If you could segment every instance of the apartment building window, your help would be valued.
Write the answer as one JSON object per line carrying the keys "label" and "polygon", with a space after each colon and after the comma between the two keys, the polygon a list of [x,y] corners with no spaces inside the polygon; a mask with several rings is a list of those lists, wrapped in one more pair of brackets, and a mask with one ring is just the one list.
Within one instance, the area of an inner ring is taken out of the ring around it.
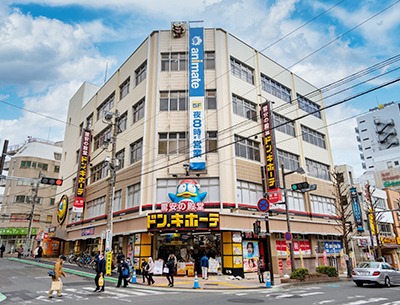
{"label": "apartment building window", "polygon": [[86,123],[86,128],[89,129],[93,126],[93,114],[92,112],[89,116],[88,118],[87,116]]}
{"label": "apartment building window", "polygon": [[46,223],[47,223],[51,224],[52,222],[52,215],[47,215],[46,218]]}
{"label": "apartment building window", "polygon": [[132,164],[142,159],[142,145],[143,139],[141,139],[135,142],[130,145],[130,164]]}
{"label": "apartment building window", "polygon": [[124,166],[125,150],[126,149],[124,149],[120,150],[120,151],[116,153],[116,158],[118,161],[119,162],[117,166],[116,165],[116,170],[119,170],[123,168]]}
{"label": "apartment building window", "polygon": [[326,147],[325,141],[325,137],[323,134],[309,128],[303,125],[301,125],[301,127],[302,139],[307,142],[325,149]]}
{"label": "apartment building window", "polygon": [[207,90],[205,93],[205,109],[208,110],[213,110],[217,108],[216,105],[216,91],[214,90]]}
{"label": "apartment building window", "polygon": [[215,51],[206,51],[204,55],[205,56],[204,63],[204,69],[206,70],[210,70],[215,69]]}
{"label": "apartment building window", "polygon": [[58,153],[54,153],[54,159],[58,161],[61,161],[62,154]]}
{"label": "apartment building window", "polygon": [[167,91],[165,92],[160,92],[160,111],[186,111],[188,108],[188,96],[186,91]]}
{"label": "apartment building window", "polygon": [[262,90],[263,90],[285,101],[289,103],[291,103],[291,90],[266,76],[261,74],[261,80]]}
{"label": "apartment building window", "polygon": [[116,212],[121,210],[122,206],[122,190],[117,190],[119,191],[115,191],[114,196],[113,208],[113,212]]}
{"label": "apartment building window", "polygon": [[37,168],[42,170],[43,171],[47,171],[48,169],[48,164],[44,163],[39,163],[38,161],[37,166]]}
{"label": "apartment building window", "polygon": [[254,70],[239,61],[235,59],[231,58],[230,61],[231,73],[236,76],[245,81],[253,85],[254,83]]}
{"label": "apartment building window", "polygon": [[75,158],[76,162],[76,165],[79,161],[80,154],[80,150],[79,148],[76,152]]}
{"label": "apartment building window", "polygon": [[140,183],[137,183],[132,185],[127,188],[127,199],[126,206],[127,210],[129,208],[136,207],[140,206],[140,200],[141,194]]}
{"label": "apartment building window", "polygon": [[172,132],[170,133],[159,133],[158,153],[161,154],[184,154],[188,153],[188,139],[185,132],[174,133]]}
{"label": "apartment building window", "polygon": [[28,196],[22,195],[18,195],[14,197],[14,203],[23,203],[27,202]]}
{"label": "apartment building window", "polygon": [[135,84],[136,86],[142,82],[146,77],[147,62],[144,62],[135,72]]}
{"label": "apartment building window", "polygon": [[115,92],[113,92],[97,109],[97,120],[98,120],[104,116],[105,112],[112,110],[114,108]]}
{"label": "apartment building window", "polygon": [[127,122],[128,112],[126,111],[125,113],[120,116],[118,129],[118,133],[120,133],[124,131],[125,129],[126,131],[127,126]]}
{"label": "apartment building window", "polygon": [[130,77],[129,77],[120,85],[119,89],[120,87],[120,100],[121,100],[129,93],[130,81]]}
{"label": "apartment building window", "polygon": [[21,166],[19,167],[24,168],[30,168],[32,166],[32,162],[30,161],[21,161]]}
{"label": "apartment building window", "polygon": [[274,113],[273,115],[273,119],[275,130],[278,130],[292,136],[295,136],[295,127],[294,122],[289,122],[290,120],[278,114]]}
{"label": "apartment building window", "polygon": [[254,121],[257,121],[257,117],[256,104],[253,103],[235,95],[232,96],[233,112],[238,115]]}
{"label": "apartment building window", "polygon": [[[307,112],[307,113],[311,113],[320,109],[320,106],[317,104],[298,94],[297,93],[297,97],[298,107],[303,110]],[[320,112],[316,112],[312,114],[314,116],[321,119],[321,114]]]}
{"label": "apartment building window", "polygon": [[106,196],[103,196],[101,197],[91,201],[87,202],[86,213],[86,217],[84,218],[88,219],[99,216],[104,215],[105,213],[106,200]]}
{"label": "apartment building window", "polygon": [[305,158],[307,170],[310,176],[326,180],[330,180],[329,167],[330,166],[311,160],[306,158],[306,160]]}
{"label": "apartment building window", "polygon": [[287,196],[286,201],[288,202],[289,210],[296,211],[301,211],[305,212],[306,211],[305,207],[304,198],[304,194],[302,193],[297,192],[287,191]]}
{"label": "apartment building window", "polygon": [[50,198],[49,205],[54,205],[55,203],[55,198]]}
{"label": "apartment building window", "polygon": [[213,153],[217,153],[218,151],[216,150],[218,146],[218,142],[217,131],[207,131],[206,144],[206,152],[209,153],[209,152]]}
{"label": "apartment building window", "polygon": [[277,150],[278,158],[278,164],[282,164],[282,160],[284,164],[284,168],[290,171],[292,171],[297,169],[300,167],[299,160],[299,156],[296,155],[291,153],[280,150]]}
{"label": "apartment building window", "polygon": [[187,70],[188,61],[188,57],[187,53],[163,53],[165,54],[161,54],[161,71],[183,71]]}
{"label": "apartment building window", "polygon": [[236,156],[242,157],[248,159],[256,161],[260,161],[260,151],[259,147],[260,143],[235,135],[235,152]]}
{"label": "apartment building window", "polygon": [[55,165],[54,167],[54,171],[55,173],[59,173],[60,171],[60,166]]}
{"label": "apartment building window", "polygon": [[102,162],[98,164],[91,168],[91,181],[92,183],[100,180],[108,175],[108,168],[106,162]]}
{"label": "apartment building window", "polygon": [[111,126],[109,126],[104,129],[97,135],[94,138],[94,150],[95,150],[101,147],[104,143],[107,139],[107,141],[111,139],[111,136],[112,130]]}
{"label": "apartment building window", "polygon": [[310,194],[311,205],[312,213],[317,214],[328,215],[333,216],[337,216],[337,212],[335,204],[335,199]]}
{"label": "apartment building window", "polygon": [[263,193],[262,186],[261,184],[257,184],[245,181],[237,180],[236,201],[239,204],[244,204],[256,206],[259,199],[263,197]]}
{"label": "apartment building window", "polygon": [[132,124],[137,122],[138,121],[142,118],[144,117],[144,108],[145,98],[143,98],[133,106],[132,107]]}

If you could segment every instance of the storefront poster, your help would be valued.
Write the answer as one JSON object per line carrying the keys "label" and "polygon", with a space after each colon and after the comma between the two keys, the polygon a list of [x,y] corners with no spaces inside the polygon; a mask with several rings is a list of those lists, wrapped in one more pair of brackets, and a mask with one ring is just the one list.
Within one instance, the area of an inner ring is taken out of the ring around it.
{"label": "storefront poster", "polygon": [[236,255],[242,255],[242,250],[240,246],[233,246],[233,254]]}
{"label": "storefront poster", "polygon": [[283,274],[284,273],[283,264],[283,260],[281,259],[278,260],[279,269],[279,273]]}
{"label": "storefront poster", "polygon": [[162,260],[158,260],[154,262],[154,274],[157,275],[162,275],[163,267],[163,262]]}
{"label": "storefront poster", "polygon": [[327,254],[340,254],[340,250],[342,249],[342,243],[339,241],[326,241],[328,242],[324,242],[324,248]]}
{"label": "storefront poster", "polygon": [[323,260],[325,267],[327,264],[327,252],[325,249],[323,252]]}
{"label": "storefront poster", "polygon": [[177,275],[186,275],[186,263],[184,262],[178,262],[177,265]]}
{"label": "storefront poster", "polygon": [[134,267],[136,268],[140,268],[140,259],[138,258],[134,258],[133,263],[134,261]]}
{"label": "storefront poster", "polygon": [[256,258],[252,258],[248,259],[244,259],[244,272],[248,272],[257,271],[257,267],[258,259]]}
{"label": "storefront poster", "polygon": [[192,262],[187,262],[185,268],[186,266],[187,275],[190,276],[194,276],[194,263]]}
{"label": "storefront poster", "polygon": [[141,242],[141,234],[135,234],[135,244],[140,244]]}
{"label": "storefront poster", "polygon": [[134,255],[136,256],[140,256],[140,246],[135,246],[134,249]]}
{"label": "storefront poster", "polygon": [[240,232],[234,232],[232,235],[232,239],[233,243],[241,243],[242,241],[242,236]]}
{"label": "storefront poster", "polygon": [[243,265],[242,256],[234,256],[234,268],[241,268]]}
{"label": "storefront poster", "polygon": [[259,251],[258,242],[254,240],[252,241],[244,241],[242,244],[243,250],[244,268],[244,272],[257,271],[257,262],[259,258]]}
{"label": "storefront poster", "polygon": [[[129,238],[128,243],[127,255],[131,260],[133,263],[134,252],[134,248],[133,241],[134,237],[130,237],[132,238]],[[138,255],[141,253],[137,254]]]}
{"label": "storefront poster", "polygon": [[218,268],[220,267],[219,263],[216,259],[210,258],[209,261],[209,265],[208,272],[211,273],[216,273],[218,272]]}

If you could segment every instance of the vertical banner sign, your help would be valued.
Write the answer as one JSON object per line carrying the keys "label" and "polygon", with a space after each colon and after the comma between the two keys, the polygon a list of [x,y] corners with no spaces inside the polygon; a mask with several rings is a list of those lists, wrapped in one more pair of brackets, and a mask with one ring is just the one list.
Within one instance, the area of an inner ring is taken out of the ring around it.
{"label": "vertical banner sign", "polygon": [[190,57],[189,66],[189,110],[190,118],[189,122],[190,126],[190,134],[189,138],[190,142],[190,170],[205,170],[205,141],[204,110],[204,61],[203,28],[200,28],[190,28],[189,59]]}
{"label": "vertical banner sign", "polygon": [[79,160],[78,167],[78,171],[76,183],[76,188],[74,201],[73,208],[73,212],[82,213],[84,204],[85,196],[86,182],[86,178],[88,170],[89,159],[89,153],[91,137],[91,131],[89,130],[83,129]]}
{"label": "vertical banner sign", "polygon": [[267,187],[267,191],[275,191],[278,187],[278,180],[276,170],[276,166],[274,150],[274,141],[273,132],[271,128],[272,126],[270,103],[269,100],[261,105],[261,117],[263,134],[264,144],[266,171]]}
{"label": "vertical banner sign", "polygon": [[358,194],[356,188],[351,188],[350,191],[351,195],[352,205],[355,223],[357,228],[357,231],[364,231],[363,224],[362,214],[358,197]]}

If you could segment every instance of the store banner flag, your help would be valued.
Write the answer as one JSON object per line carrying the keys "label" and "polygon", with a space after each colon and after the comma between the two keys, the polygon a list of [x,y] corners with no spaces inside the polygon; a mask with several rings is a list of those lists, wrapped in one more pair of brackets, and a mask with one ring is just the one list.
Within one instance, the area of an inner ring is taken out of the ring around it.
{"label": "store banner flag", "polygon": [[88,171],[89,157],[91,138],[91,131],[89,130],[83,129],[82,134],[82,139],[79,158],[78,167],[78,172],[76,182],[76,188],[74,201],[73,208],[73,212],[78,213],[82,213],[84,205],[85,198],[86,182],[87,173]]}
{"label": "store banner flag", "polygon": [[189,138],[190,142],[190,170],[205,170],[205,136],[206,138],[204,119],[205,121],[204,112],[204,89],[205,85],[204,78],[204,46],[203,27],[197,28],[190,28],[189,63],[189,113],[190,117],[189,121],[190,125],[190,134]]}
{"label": "store banner flag", "polygon": [[362,232],[364,231],[363,223],[362,214],[359,201],[358,193],[356,188],[351,188],[353,189],[350,189],[352,205],[354,218],[357,229],[357,231]]}

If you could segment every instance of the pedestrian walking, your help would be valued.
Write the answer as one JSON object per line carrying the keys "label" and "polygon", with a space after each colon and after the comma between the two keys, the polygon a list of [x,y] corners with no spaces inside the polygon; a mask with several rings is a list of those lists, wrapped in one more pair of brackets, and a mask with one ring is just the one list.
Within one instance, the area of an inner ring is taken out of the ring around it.
{"label": "pedestrian walking", "polygon": [[148,266],[148,264],[144,258],[143,257],[141,266],[142,272],[143,283],[145,283],[147,278]]}
{"label": "pedestrian walking", "polygon": [[128,256],[126,260],[126,262],[128,265],[129,269],[129,273],[128,282],[130,282],[132,277],[132,272],[133,268],[132,270],[133,267],[132,262],[129,256]]}
{"label": "pedestrian walking", "polygon": [[264,280],[264,272],[265,272],[263,256],[261,255],[257,263],[257,273],[259,278],[259,282],[261,283],[265,283]]}
{"label": "pedestrian walking", "polygon": [[5,251],[5,247],[3,243],[2,246],[0,248],[0,253],[2,259],[3,257],[3,255]]}
{"label": "pedestrian walking", "polygon": [[153,279],[154,267],[154,263],[151,257],[148,258],[147,277],[148,281],[148,285],[154,284],[156,282]]}
{"label": "pedestrian walking", "polygon": [[119,252],[117,256],[117,259],[118,265],[123,258],[125,261],[125,254],[124,256],[123,252],[121,247],[119,250]]}
{"label": "pedestrian walking", "polygon": [[43,250],[40,244],[41,243],[39,243],[37,248],[36,248],[34,252],[35,258],[39,263],[42,256]]}
{"label": "pedestrian walking", "polygon": [[168,268],[168,269],[166,273],[166,277],[169,283],[169,287],[174,287],[174,276],[176,264],[176,259],[174,254],[170,254],[168,260],[166,264],[166,268]]}
{"label": "pedestrian walking", "polygon": [[23,250],[22,246],[19,246],[17,249],[18,255],[19,260],[22,256]]}
{"label": "pedestrian walking", "polygon": [[207,275],[209,264],[209,260],[205,252],[204,255],[201,259],[200,264],[202,272],[202,278],[206,280],[208,280],[208,275]]}
{"label": "pedestrian walking", "polygon": [[103,284],[100,288],[99,281],[100,277],[102,276],[104,277],[106,273],[106,260],[105,260],[103,252],[102,251],[99,255],[99,260],[97,264],[96,271],[96,275],[95,279],[96,289],[95,288],[94,292],[104,292],[105,282],[104,280],[103,283]]}
{"label": "pedestrian walking", "polygon": [[128,284],[127,281],[127,280],[129,277],[129,266],[124,259],[121,259],[119,264],[118,266],[118,270],[119,274],[117,286],[115,287],[119,288],[121,285],[123,279],[124,281],[124,286],[122,287],[126,288]]}
{"label": "pedestrian walking", "polygon": [[64,255],[60,255],[53,269],[54,273],[54,277],[52,277],[52,284],[47,296],[49,299],[53,297],[52,295],[54,291],[57,291],[57,297],[62,297],[62,286],[61,275],[66,276],[65,272],[62,269],[63,262],[67,259]]}

